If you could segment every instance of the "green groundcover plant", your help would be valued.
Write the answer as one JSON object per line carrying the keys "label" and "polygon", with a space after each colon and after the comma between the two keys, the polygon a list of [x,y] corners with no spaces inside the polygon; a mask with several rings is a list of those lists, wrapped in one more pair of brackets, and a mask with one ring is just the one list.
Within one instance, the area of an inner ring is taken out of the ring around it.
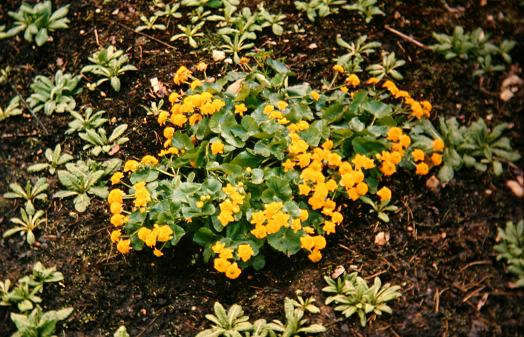
{"label": "green groundcover plant", "polygon": [[[163,129],[164,147],[155,155],[150,154],[126,162],[123,169],[111,177],[112,189],[107,196],[112,223],[115,227],[110,238],[124,255],[132,250],[148,250],[161,257],[164,250],[177,244],[185,234],[203,247],[204,260],[213,260],[214,268],[234,280],[246,268],[260,269],[265,265],[264,252],[272,248],[288,256],[304,251],[312,262],[319,262],[327,239],[344,221],[342,202],[364,202],[384,221],[390,221],[386,213],[397,210],[391,203],[392,193],[384,179],[403,169],[425,177],[433,167],[441,167],[447,142],[436,134],[424,135],[424,141],[412,142],[413,136],[420,136],[432,108],[428,100],[416,100],[407,91],[399,89],[392,81],[371,78],[364,83],[354,74],[347,74],[339,64],[333,67],[334,76],[331,88],[322,92],[306,84],[288,85],[292,73],[284,64],[269,59],[260,61],[247,72],[231,72],[214,82],[199,79],[196,73],[183,66],[178,69],[173,79],[178,88],[168,97],[172,108],[158,112],[157,121]],[[206,69],[200,63],[195,69]]]}

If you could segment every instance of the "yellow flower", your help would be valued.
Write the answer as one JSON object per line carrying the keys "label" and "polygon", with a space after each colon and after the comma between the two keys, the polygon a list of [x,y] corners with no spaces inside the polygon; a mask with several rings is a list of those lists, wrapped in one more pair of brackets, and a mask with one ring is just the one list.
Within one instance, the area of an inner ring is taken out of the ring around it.
{"label": "yellow flower", "polygon": [[321,260],[322,256],[322,255],[319,250],[314,250],[313,252],[308,255],[308,257],[312,262],[316,263]]}
{"label": "yellow flower", "polygon": [[433,150],[436,151],[442,151],[444,148],[444,143],[442,139],[441,138],[437,138],[439,139],[434,140],[433,145]]}
{"label": "yellow flower", "polygon": [[343,220],[343,215],[339,212],[333,212],[331,216],[331,220],[336,224],[341,224]]}
{"label": "yellow flower", "polygon": [[272,113],[275,109],[273,105],[266,105],[263,110],[264,114],[268,115]]}
{"label": "yellow flower", "polygon": [[162,110],[159,114],[157,120],[160,126],[163,126],[169,117],[169,112]]}
{"label": "yellow flower", "polygon": [[202,86],[202,82],[200,80],[196,79],[192,81],[190,85],[190,88],[193,90],[198,87],[201,86]]}
{"label": "yellow flower", "polygon": [[187,81],[189,77],[190,75],[191,77],[192,72],[184,66],[181,66],[176,72],[173,80],[176,85],[179,85]]}
{"label": "yellow flower", "polygon": [[119,241],[122,233],[121,234],[121,230],[113,230],[111,233],[110,237],[112,242],[115,243]]}
{"label": "yellow flower", "polygon": [[198,114],[194,114],[189,117],[189,122],[192,127],[194,125],[203,119],[202,115]]}
{"label": "yellow flower", "polygon": [[118,171],[113,174],[110,179],[111,180],[111,184],[114,185],[120,183],[122,178],[124,177],[123,173]]}
{"label": "yellow flower", "polygon": [[162,251],[156,248],[155,248],[153,252],[153,253],[156,257],[160,257],[164,255]]}
{"label": "yellow flower", "polygon": [[241,116],[242,117],[245,111],[246,113],[247,109],[247,108],[244,103],[240,103],[242,104],[235,105],[235,113]]}
{"label": "yellow flower", "polygon": [[399,141],[401,145],[405,148],[406,148],[411,144],[411,140],[409,136],[406,135],[402,135],[399,137]]}
{"label": "yellow flower", "polygon": [[169,100],[170,103],[174,103],[179,101],[180,95],[176,92],[172,92],[169,96],[168,100]]}
{"label": "yellow flower", "polygon": [[300,210],[300,214],[299,218],[302,222],[307,221],[308,217],[309,219],[309,214],[307,210],[306,209],[302,209]]}
{"label": "yellow flower", "polygon": [[139,164],[137,161],[133,160],[129,160],[125,162],[123,171],[126,172],[134,172],[138,169],[139,165]]}
{"label": "yellow flower", "polygon": [[152,247],[156,245],[158,232],[157,231],[155,227],[152,231],[151,229],[150,231],[146,237],[144,242],[148,247]]}
{"label": "yellow flower", "polygon": [[432,106],[430,102],[426,100],[422,101],[420,103],[422,106],[424,113],[424,114],[426,117],[430,117],[431,109],[432,111]]}
{"label": "yellow flower", "polygon": [[237,250],[237,254],[240,259],[245,262],[246,262],[253,256],[254,252],[252,248],[249,244],[242,244],[238,246]]}
{"label": "yellow flower", "polygon": [[421,104],[417,101],[413,101],[410,105],[412,110],[412,115],[418,118],[419,119],[421,119],[424,115],[425,114]]}
{"label": "yellow flower", "polygon": [[211,248],[214,253],[219,254],[224,250],[225,246],[225,244],[219,241],[217,241]]}
{"label": "yellow flower", "polygon": [[214,268],[219,272],[224,273],[231,264],[227,259],[221,258],[215,258],[214,261]]}
{"label": "yellow flower", "polygon": [[138,230],[137,234],[138,238],[142,241],[145,242],[148,236],[151,232],[151,229],[150,229],[146,227],[142,227]]}
{"label": "yellow flower", "polygon": [[289,159],[287,159],[283,164],[284,171],[286,171],[286,172],[293,169],[294,167],[294,162]]}
{"label": "yellow flower", "polygon": [[131,249],[130,240],[128,239],[126,240],[120,240],[117,245],[117,249],[120,253],[125,254],[129,253]]}
{"label": "yellow flower", "polygon": [[157,230],[158,235],[157,240],[160,242],[164,242],[168,241],[172,239],[173,232],[170,226],[168,225],[165,225],[158,227]]}
{"label": "yellow flower", "polygon": [[257,225],[250,233],[258,239],[262,239],[266,237],[267,236],[267,232],[266,227],[261,225]]}
{"label": "yellow flower", "polygon": [[196,69],[201,72],[205,72],[206,71],[208,66],[205,62],[201,61],[196,65]]}
{"label": "yellow flower", "polygon": [[412,153],[412,156],[415,162],[423,161],[425,157],[425,156],[424,152],[420,149],[414,149]]}
{"label": "yellow flower", "polygon": [[357,75],[353,74],[351,74],[346,78],[345,83],[354,87],[358,86],[360,84],[360,80]]}
{"label": "yellow flower", "polygon": [[176,130],[172,127],[166,127],[163,131],[163,136],[167,139],[172,139],[175,131]]}
{"label": "yellow flower", "polygon": [[233,250],[230,248],[225,248],[220,251],[219,256],[221,258],[228,259],[232,259],[233,257]]}
{"label": "yellow flower", "polygon": [[124,216],[120,214],[113,214],[111,217],[110,221],[112,225],[116,226],[114,227],[119,227],[123,225],[127,220],[127,217]]}
{"label": "yellow flower", "polygon": [[235,279],[239,277],[241,273],[241,269],[238,266],[236,262],[228,266],[225,272],[227,278],[228,277],[230,279]]}
{"label": "yellow flower", "polygon": [[344,73],[344,69],[341,65],[335,64],[332,68],[332,70],[336,73]]}
{"label": "yellow flower", "polygon": [[378,190],[376,194],[380,197],[381,201],[386,201],[390,200],[392,195],[391,190],[387,187],[383,186],[380,190]]}
{"label": "yellow flower", "polygon": [[354,165],[356,170],[360,170],[361,168],[368,169],[375,167],[375,164],[373,160],[364,155],[358,154],[353,158],[352,162]]}
{"label": "yellow flower", "polygon": [[305,235],[300,238],[301,248],[308,250],[312,250],[315,245],[315,238],[309,235]]}
{"label": "yellow flower", "polygon": [[399,141],[400,136],[404,135],[403,134],[403,132],[401,128],[397,127],[393,127],[389,129],[387,135],[387,139],[395,142]]}
{"label": "yellow flower", "polygon": [[216,140],[218,141],[214,141],[211,145],[211,149],[213,155],[214,154],[215,155],[224,153],[224,145],[220,140]]}
{"label": "yellow flower", "polygon": [[396,172],[396,167],[393,163],[388,161],[384,161],[379,169],[385,176],[390,176]]}
{"label": "yellow flower", "polygon": [[348,88],[345,86],[341,86],[340,89],[342,93],[347,93],[348,92]]}
{"label": "yellow flower", "polygon": [[429,168],[427,164],[423,162],[416,165],[416,174],[420,175],[424,175],[428,174],[429,170]]}
{"label": "yellow flower", "polygon": [[111,214],[119,214],[123,212],[123,204],[118,202],[114,202],[110,204],[110,210]]}
{"label": "yellow flower", "polygon": [[336,231],[336,224],[332,221],[325,221],[324,224],[323,229],[326,235],[327,234],[334,234]]}
{"label": "yellow flower", "polygon": [[158,161],[154,156],[150,155],[146,155],[141,159],[141,163],[147,165],[154,165],[158,163]]}
{"label": "yellow flower", "polygon": [[356,187],[357,193],[361,196],[365,195],[368,191],[368,185],[366,183],[362,182],[359,182]]}
{"label": "yellow flower", "polygon": [[320,94],[316,91],[312,91],[310,92],[310,96],[314,101],[318,101],[320,98]]}
{"label": "yellow flower", "polygon": [[366,84],[371,85],[372,85],[376,84],[380,82],[380,79],[379,79],[375,77],[371,77],[366,83]]}
{"label": "yellow flower", "polygon": [[114,202],[119,203],[123,203],[123,198],[124,194],[122,190],[118,189],[112,189],[108,195],[108,203],[110,204]]}
{"label": "yellow flower", "polygon": [[234,216],[233,218],[232,212],[226,212],[222,211],[217,217],[220,222],[223,226],[225,226],[229,223],[233,221],[234,221]]}
{"label": "yellow flower", "polygon": [[437,153],[433,153],[431,157],[431,162],[432,160],[433,165],[438,166],[442,164],[442,155]]}
{"label": "yellow flower", "polygon": [[280,100],[282,101],[277,102],[277,107],[281,110],[283,110],[287,108],[288,104],[287,102]]}
{"label": "yellow flower", "polygon": [[175,114],[171,116],[171,119],[170,119],[173,125],[180,127],[184,126],[184,125],[188,120],[188,119],[185,115],[181,114]]}

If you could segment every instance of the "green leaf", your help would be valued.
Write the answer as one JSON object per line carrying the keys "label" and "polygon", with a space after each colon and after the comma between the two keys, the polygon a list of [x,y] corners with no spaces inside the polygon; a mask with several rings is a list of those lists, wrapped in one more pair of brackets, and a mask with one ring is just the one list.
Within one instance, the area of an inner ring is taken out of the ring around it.
{"label": "green leaf", "polygon": [[283,228],[278,232],[268,236],[268,244],[276,250],[281,252],[289,256],[297,253],[301,249],[300,244],[300,239],[301,235],[299,232],[295,233],[292,229],[287,228]]}

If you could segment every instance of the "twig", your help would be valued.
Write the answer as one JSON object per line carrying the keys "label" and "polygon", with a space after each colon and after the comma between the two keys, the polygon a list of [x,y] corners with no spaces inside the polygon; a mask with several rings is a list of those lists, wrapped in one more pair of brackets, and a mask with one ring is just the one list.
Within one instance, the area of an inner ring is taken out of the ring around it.
{"label": "twig", "polygon": [[476,261],[469,263],[463,267],[461,268],[459,272],[462,273],[462,272],[470,267],[477,265],[491,264],[491,261],[489,260],[479,260],[481,261]]}
{"label": "twig", "polygon": [[48,132],[48,131],[41,121],[27,103],[23,97],[17,89],[16,86],[11,83],[9,84],[20,98],[23,104],[30,112],[32,116],[36,119],[38,123],[45,132],[46,135],[50,134]]}
{"label": "twig", "polygon": [[393,28],[388,25],[384,25],[385,29],[399,36],[405,40],[414,44],[417,45],[417,46],[427,50],[431,50],[431,48],[418,41],[411,37]]}
{"label": "twig", "polygon": [[132,28],[128,26],[117,21],[116,20],[116,24],[117,24],[123,28],[124,28],[136,34],[146,37],[159,43],[163,45],[172,49],[177,49],[176,47],[167,43],[148,34],[142,32],[138,32],[136,31]]}

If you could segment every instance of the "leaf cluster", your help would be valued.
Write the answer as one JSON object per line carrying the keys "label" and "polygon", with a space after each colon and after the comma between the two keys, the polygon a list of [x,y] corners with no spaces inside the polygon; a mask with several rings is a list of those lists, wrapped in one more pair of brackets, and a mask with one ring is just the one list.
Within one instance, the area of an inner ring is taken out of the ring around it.
{"label": "leaf cluster", "polygon": [[104,178],[116,171],[121,164],[120,159],[112,159],[101,163],[90,160],[86,161],[79,160],[75,163],[67,163],[64,170],[58,170],[57,175],[61,185],[66,188],[55,193],[52,197],[61,198],[74,197],[73,201],[75,209],[79,212],[84,212],[90,204],[92,195],[103,199],[107,198],[108,190],[106,186],[106,181]]}
{"label": "leaf cluster", "polygon": [[23,111],[20,105],[20,96],[14,96],[10,101],[8,105],[4,108],[0,107],[0,122],[10,117],[18,115],[21,115]]}
{"label": "leaf cluster", "polygon": [[518,278],[515,284],[516,287],[524,287],[524,220],[520,220],[516,225],[510,221],[506,223],[505,229],[501,228],[498,228],[498,238],[501,242],[493,247],[497,253],[497,260],[505,259],[509,265],[508,270],[511,273],[517,276]]}
{"label": "leaf cluster", "polygon": [[76,102],[74,96],[80,93],[83,90],[78,85],[81,79],[81,76],[74,76],[68,73],[64,74],[60,69],[55,75],[54,78],[50,78],[40,75],[36,76],[31,86],[32,93],[27,101],[35,113],[43,109],[46,115],[50,115],[54,112],[60,113],[73,111],[76,106]]}
{"label": "leaf cluster", "polygon": [[334,311],[340,311],[347,319],[356,313],[359,317],[361,326],[366,326],[368,320],[367,315],[371,313],[375,315],[380,315],[385,312],[391,314],[393,310],[386,303],[392,300],[401,297],[400,286],[392,286],[388,283],[382,285],[381,281],[379,277],[375,277],[373,284],[370,288],[364,279],[359,276],[357,271],[348,275],[345,273],[339,278],[335,280],[327,276],[324,279],[328,285],[322,289],[324,292],[334,294],[326,299],[326,304],[331,304],[335,306]]}
{"label": "leaf cluster", "polygon": [[380,15],[384,16],[385,14],[377,5],[376,7],[377,0],[357,0],[355,4],[347,5],[343,6],[344,9],[352,11],[357,11],[361,16],[365,18],[365,22],[368,23],[373,19],[373,16]]}
{"label": "leaf cluster", "polygon": [[516,42],[512,40],[504,40],[497,46],[494,41],[490,39],[490,35],[485,33],[480,27],[470,32],[465,32],[462,26],[456,26],[453,31],[452,35],[433,32],[433,36],[437,43],[431,46],[431,49],[443,55],[447,60],[452,59],[457,57],[463,59],[472,59],[476,61],[478,69],[473,72],[474,77],[490,73],[504,71],[506,67],[504,63],[509,64],[511,61],[510,51],[515,47]]}
{"label": "leaf cluster", "polygon": [[[285,337],[302,336],[320,333],[326,331],[325,327],[319,324],[306,325],[308,320],[304,318],[305,312],[298,302],[286,297],[284,305],[285,322],[274,320],[268,323],[265,319],[259,319],[252,323],[249,321],[249,317],[245,316],[241,306],[237,304],[233,304],[227,311],[218,301],[214,305],[214,314],[207,314],[205,317],[213,323],[213,327],[200,332],[195,337],[267,337]],[[309,312],[318,313],[318,308],[314,307],[311,303],[307,306],[313,307],[317,309]],[[307,302],[312,303],[314,300],[308,299]],[[300,298],[303,304],[304,299]]]}
{"label": "leaf cluster", "polygon": [[62,153],[61,145],[57,144],[53,150],[49,148],[44,152],[44,155],[48,162],[49,163],[40,163],[34,164],[28,167],[28,172],[39,172],[47,169],[50,174],[54,175],[58,167],[61,166],[70,161],[73,160],[73,156],[67,153]]}
{"label": "leaf cluster", "polygon": [[14,26],[7,31],[3,31],[1,28],[6,26],[0,26],[0,39],[9,38],[17,35],[23,31],[25,40],[29,42],[35,42],[37,46],[41,46],[49,40],[49,33],[56,30],[69,28],[68,24],[70,21],[66,16],[69,10],[69,5],[64,6],[53,12],[51,1],[46,1],[33,5],[23,3],[17,12],[9,12],[8,15],[15,20]]}
{"label": "leaf cluster", "polygon": [[308,18],[311,22],[315,22],[316,18],[318,17],[322,18],[333,14],[337,14],[341,5],[347,5],[347,0],[310,0],[308,1],[294,1],[294,4],[297,10],[305,12]]}
{"label": "leaf cluster", "polygon": [[124,54],[124,50],[117,50],[113,45],[98,51],[92,54],[88,59],[92,64],[83,67],[81,71],[83,73],[91,73],[98,77],[102,77],[93,85],[96,87],[108,81],[110,82],[112,88],[117,92],[119,92],[121,88],[120,76],[129,71],[136,71],[137,69],[134,65],[128,64],[129,60],[128,56]]}

